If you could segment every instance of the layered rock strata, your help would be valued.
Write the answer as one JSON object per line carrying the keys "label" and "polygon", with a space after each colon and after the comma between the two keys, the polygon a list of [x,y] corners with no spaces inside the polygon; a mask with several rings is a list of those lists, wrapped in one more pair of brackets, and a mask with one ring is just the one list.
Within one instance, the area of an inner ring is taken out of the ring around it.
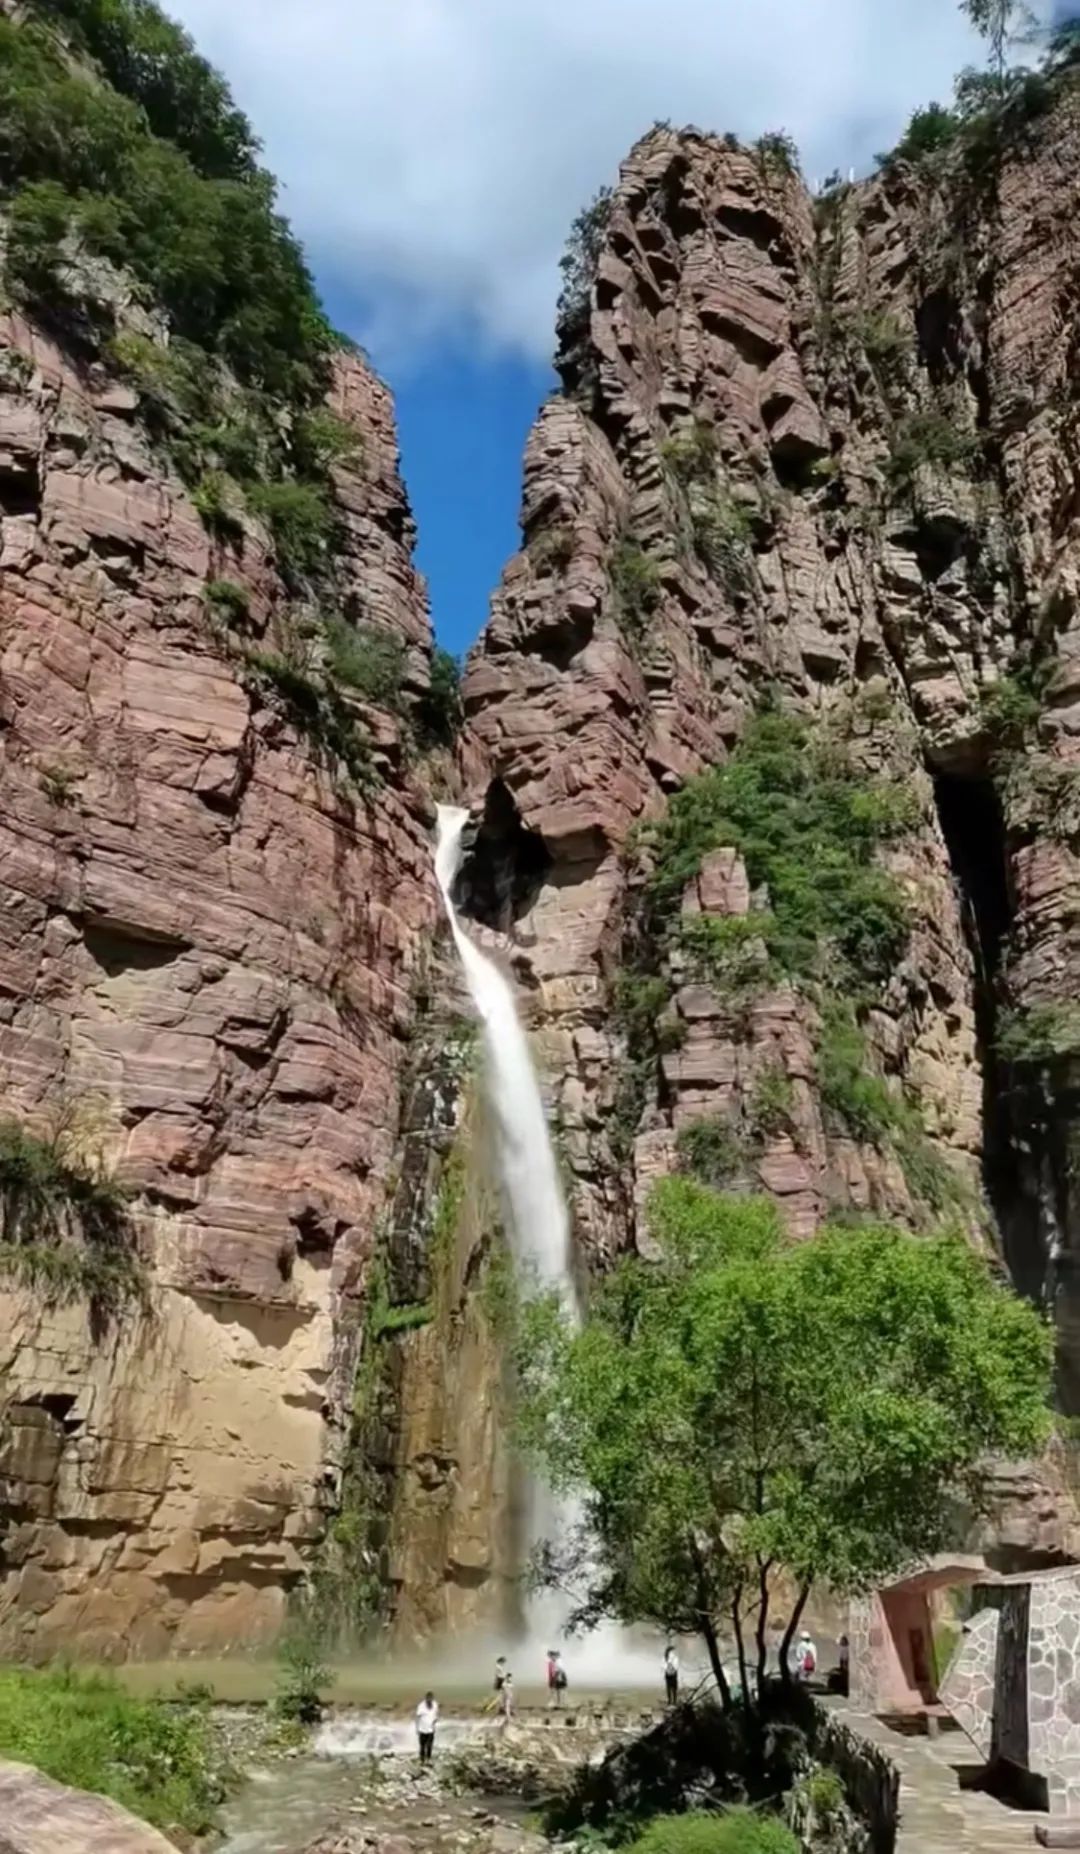
{"label": "layered rock strata", "polygon": [[[337,1495],[364,1285],[398,1138],[398,1100],[424,936],[435,915],[427,846],[430,806],[407,763],[401,725],[391,712],[362,711],[375,771],[369,795],[353,793],[259,684],[210,612],[208,581],[241,588],[249,649],[270,638],[290,603],[263,533],[249,521],[241,540],[215,541],[139,421],[134,393],[98,366],[83,368],[17,315],[0,324],[0,1074],[4,1113],[48,1139],[62,1123],[125,1189],[150,1284],[148,1303],[96,1327],[84,1302],[6,1288],[0,1299],[2,1562],[0,1644],[38,1656],[72,1647],[107,1658],[247,1646],[272,1634]],[[333,470],[341,544],[337,582],[349,609],[402,640],[412,687],[424,685],[431,641],[423,586],[411,564],[412,525],[400,480],[390,398],[361,357],[340,357],[333,403],[361,441],[357,458]]]}
{"label": "layered rock strata", "polygon": [[[568,305],[561,359],[566,390],[545,405],[527,445],[522,513],[524,548],[509,564],[466,676],[468,778],[477,797],[497,782],[514,802],[505,862],[526,830],[551,858],[534,899],[517,903],[516,946],[573,1175],[577,1239],[593,1267],[633,1241],[648,1250],[641,1205],[652,1177],[673,1164],[678,1133],[699,1117],[738,1115],[765,1069],[783,1073],[791,1108],[747,1161],[745,1182],[775,1193],[793,1230],[810,1231],[831,1208],[873,1209],[920,1223],[925,1207],[894,1151],[854,1138],[822,1105],[814,1002],[787,982],[762,989],[736,1024],[725,1000],[674,963],[668,967],[677,1032],[635,1114],[625,1161],[613,1125],[627,1049],[611,1004],[638,906],[630,832],[694,774],[726,757],[766,694],[832,734],[856,768],[904,781],[916,799],[918,822],[883,858],[904,889],[912,920],[909,945],[863,1026],[876,1066],[918,1109],[931,1151],[970,1189],[972,1238],[989,1226],[1018,1285],[1052,1305],[1060,1334],[1060,1390],[1066,1409],[1078,1407],[1073,1057],[1062,1030],[1076,994],[1078,732],[1074,385],[1076,105],[1068,93],[977,176],[959,159],[928,172],[897,163],[871,182],[811,196],[783,160],[692,131],[653,130],[625,162],[611,201],[588,300]],[[1075,1544],[1056,1502],[1021,1470],[1010,1524],[1013,1559],[1052,1557]],[[683,897],[683,915],[745,916],[757,905],[735,850],[717,849]],[[1015,1025],[1056,1029],[1040,1049],[1016,1049]]]}

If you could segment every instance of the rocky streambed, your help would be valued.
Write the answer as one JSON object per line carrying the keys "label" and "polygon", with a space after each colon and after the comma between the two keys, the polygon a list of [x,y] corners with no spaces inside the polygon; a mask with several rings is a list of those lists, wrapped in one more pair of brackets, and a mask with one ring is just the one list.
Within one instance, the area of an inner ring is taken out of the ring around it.
{"label": "rocky streambed", "polygon": [[[283,1749],[270,1742],[254,1750],[244,1788],[224,1810],[225,1839],[221,1854],[435,1854],[538,1854],[548,1844],[530,1823],[533,1804],[553,1793],[582,1762],[596,1759],[632,1729],[630,1718],[593,1718],[571,1713],[513,1723],[507,1728],[475,1716],[442,1720],[434,1764],[420,1768],[411,1719],[386,1714],[345,1712],[334,1717],[316,1731],[306,1746]],[[238,1720],[231,1729],[242,1739],[245,1725]]]}

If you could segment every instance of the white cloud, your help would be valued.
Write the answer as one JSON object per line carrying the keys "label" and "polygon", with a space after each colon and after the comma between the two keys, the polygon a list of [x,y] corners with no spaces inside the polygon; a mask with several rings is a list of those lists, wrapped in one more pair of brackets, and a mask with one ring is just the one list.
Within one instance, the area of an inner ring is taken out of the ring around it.
{"label": "white cloud", "polygon": [[798,139],[808,175],[867,165],[875,149],[890,145],[913,106],[949,91],[952,74],[978,51],[952,0],[525,0],[216,0],[170,0],[206,55],[221,67],[265,140],[268,163],[283,181],[283,203],[319,272],[372,303],[372,327],[357,332],[404,357],[455,335],[542,359],[550,352],[558,254],[575,211],[613,172],[633,141],[656,117],[749,135],[783,126]]}

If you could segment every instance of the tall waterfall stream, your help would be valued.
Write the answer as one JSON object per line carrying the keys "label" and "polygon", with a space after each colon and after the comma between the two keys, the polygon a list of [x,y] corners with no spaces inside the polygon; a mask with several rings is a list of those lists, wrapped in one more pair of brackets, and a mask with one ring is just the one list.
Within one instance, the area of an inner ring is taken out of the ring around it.
{"label": "tall waterfall stream", "polygon": [[[524,1288],[556,1289],[572,1319],[580,1317],[573,1275],[570,1221],[528,1039],[517,1010],[513,989],[494,961],[482,953],[462,927],[453,899],[453,885],[463,859],[463,836],[470,814],[465,808],[438,806],[435,868],[455,943],[482,1029],[489,1100],[496,1126],[497,1160],[510,1223],[512,1252]],[[572,1681],[581,1678],[648,1684],[657,1680],[661,1649],[651,1644],[636,1646],[614,1626],[602,1626],[575,1647],[570,1671]],[[580,1526],[580,1508],[574,1500],[557,1500],[543,1483],[534,1480],[528,1505],[533,1541],[568,1533]],[[527,1654],[535,1662],[547,1646],[558,1646],[570,1606],[562,1595],[535,1595],[527,1611]]]}

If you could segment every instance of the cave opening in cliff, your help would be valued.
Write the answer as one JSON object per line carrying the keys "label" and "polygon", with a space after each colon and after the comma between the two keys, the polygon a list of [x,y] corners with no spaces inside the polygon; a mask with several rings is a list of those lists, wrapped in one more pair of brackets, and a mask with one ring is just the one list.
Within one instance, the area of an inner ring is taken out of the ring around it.
{"label": "cave opening in cliff", "polygon": [[504,932],[533,905],[553,862],[542,836],[524,823],[512,794],[502,780],[497,778],[488,786],[482,816],[466,852],[454,889],[455,902],[463,916]]}
{"label": "cave opening in cliff", "polygon": [[958,894],[963,930],[972,960],[976,1043],[982,1078],[983,1185],[999,1231],[1005,1263],[1017,1290],[1035,1300],[1040,1300],[1045,1282],[1037,1206],[1025,1188],[1023,1149],[1025,1135],[1012,1076],[997,1051],[1001,967],[1013,915],[1007,868],[1005,825],[999,796],[991,779],[983,774],[937,774],[934,779],[937,810]]}

